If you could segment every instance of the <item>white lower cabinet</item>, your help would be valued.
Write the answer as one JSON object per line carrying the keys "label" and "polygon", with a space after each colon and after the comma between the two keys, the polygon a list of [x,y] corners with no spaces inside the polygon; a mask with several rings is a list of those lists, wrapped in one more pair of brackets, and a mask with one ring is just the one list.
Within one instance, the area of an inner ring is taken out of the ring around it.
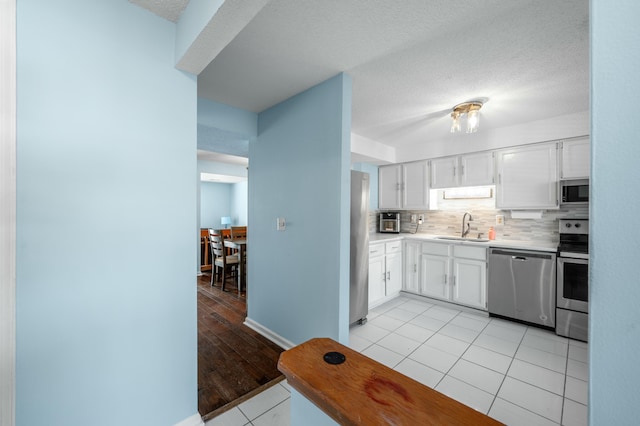
{"label": "white lower cabinet", "polygon": [[487,288],[486,283],[487,269],[487,265],[486,261],[454,258],[453,263],[453,276],[455,280],[452,290],[452,300],[456,303],[482,309],[487,309],[486,296]]}
{"label": "white lower cabinet", "polygon": [[426,296],[444,299],[449,299],[449,286],[450,264],[450,259],[445,256],[439,256],[427,254],[422,254],[420,265],[421,278],[420,283],[420,293]]}
{"label": "white lower cabinet", "polygon": [[405,240],[403,247],[403,257],[405,265],[404,270],[403,290],[413,293],[419,293],[420,284],[419,279],[419,271],[420,255],[421,241]]}
{"label": "white lower cabinet", "polygon": [[423,242],[416,256],[420,260],[415,263],[419,265],[417,276],[410,277],[410,271],[412,267],[411,260],[415,246],[405,244],[407,260],[405,264],[405,291],[452,302],[480,309],[486,310],[487,256],[487,248],[470,246],[463,244],[451,244]]}
{"label": "white lower cabinet", "polygon": [[391,299],[397,296],[402,289],[402,245],[400,240],[396,241],[371,243],[369,250],[369,308],[374,307]]}

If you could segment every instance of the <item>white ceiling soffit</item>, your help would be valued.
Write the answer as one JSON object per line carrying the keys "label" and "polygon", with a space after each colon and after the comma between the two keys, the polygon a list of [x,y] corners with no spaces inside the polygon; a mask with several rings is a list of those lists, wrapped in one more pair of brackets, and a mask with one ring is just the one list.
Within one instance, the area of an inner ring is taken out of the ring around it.
{"label": "white ceiling soffit", "polygon": [[224,2],[190,46],[187,51],[178,61],[176,68],[198,76],[203,70],[256,15],[269,0],[234,0]]}
{"label": "white ceiling soffit", "polygon": [[449,113],[455,104],[477,98],[487,98],[488,102],[481,110],[480,130],[509,126],[589,110],[589,0],[542,1],[538,0],[477,0],[405,0],[398,2],[383,0],[271,0],[215,58],[198,77],[198,96],[257,113],[344,70],[353,77],[352,132],[393,147],[449,137]]}
{"label": "white ceiling soffit", "polygon": [[197,159],[199,160],[217,162],[238,165],[248,167],[248,158],[244,157],[224,154],[197,149]]}
{"label": "white ceiling soffit", "polygon": [[180,16],[188,4],[189,0],[129,0],[130,2],[146,9],[161,17],[176,23]]}
{"label": "white ceiling soffit", "polygon": [[243,177],[227,175],[217,174],[202,172],[200,175],[200,180],[204,182],[217,183],[227,183],[227,184],[244,182],[248,180],[247,177]]}

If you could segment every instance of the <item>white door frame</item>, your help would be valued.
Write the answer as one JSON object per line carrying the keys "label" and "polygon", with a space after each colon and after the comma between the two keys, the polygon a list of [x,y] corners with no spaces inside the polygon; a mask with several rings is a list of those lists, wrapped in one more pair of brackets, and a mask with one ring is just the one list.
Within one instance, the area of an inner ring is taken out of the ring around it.
{"label": "white door frame", "polygon": [[15,369],[16,335],[15,307],[16,297],[16,0],[0,0],[0,92],[2,96],[0,100],[0,271],[0,425],[15,426]]}

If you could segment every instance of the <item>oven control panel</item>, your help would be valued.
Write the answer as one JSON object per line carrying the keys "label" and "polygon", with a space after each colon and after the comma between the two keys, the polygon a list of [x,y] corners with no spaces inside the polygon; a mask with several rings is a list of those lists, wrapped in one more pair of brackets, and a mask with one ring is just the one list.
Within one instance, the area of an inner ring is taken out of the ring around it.
{"label": "oven control panel", "polygon": [[589,230],[589,224],[587,219],[559,219],[559,234],[588,234]]}

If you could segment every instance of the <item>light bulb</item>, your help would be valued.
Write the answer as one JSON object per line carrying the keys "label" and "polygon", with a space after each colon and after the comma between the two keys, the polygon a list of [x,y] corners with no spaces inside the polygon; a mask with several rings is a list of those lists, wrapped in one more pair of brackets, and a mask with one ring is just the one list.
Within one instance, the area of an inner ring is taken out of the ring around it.
{"label": "light bulb", "polygon": [[452,122],[450,132],[453,133],[460,132],[461,128],[460,123],[460,116],[458,112],[454,112],[451,114],[452,120]]}
{"label": "light bulb", "polygon": [[467,124],[466,133],[473,133],[477,131],[479,124],[479,110],[477,109],[473,109],[468,112],[467,117]]}

